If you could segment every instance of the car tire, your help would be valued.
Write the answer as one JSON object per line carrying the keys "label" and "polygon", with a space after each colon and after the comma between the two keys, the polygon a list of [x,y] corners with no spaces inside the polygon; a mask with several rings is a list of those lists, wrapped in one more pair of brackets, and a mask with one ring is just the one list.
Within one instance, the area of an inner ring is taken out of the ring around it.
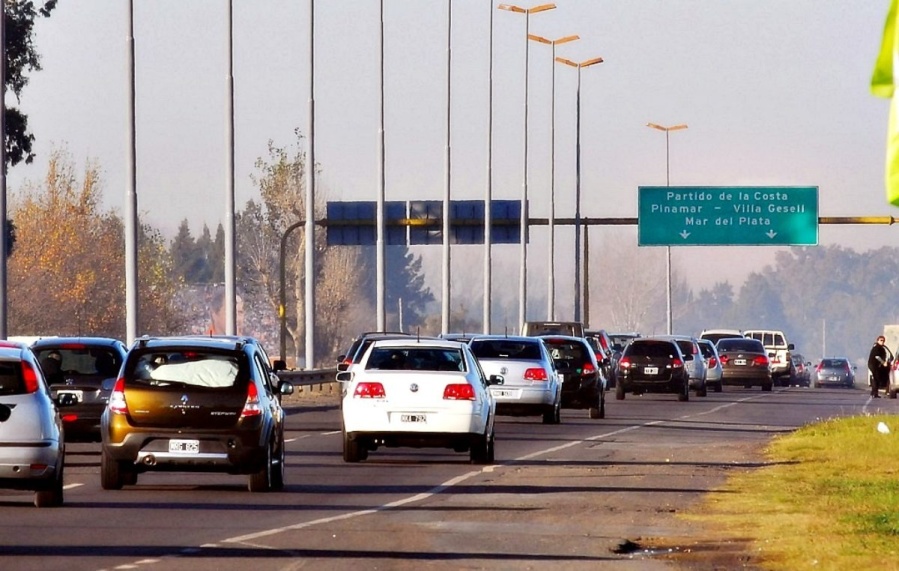
{"label": "car tire", "polygon": [[543,424],[560,424],[561,420],[561,401],[559,400],[553,405],[543,413]]}
{"label": "car tire", "polygon": [[624,400],[626,396],[625,392],[625,388],[622,383],[618,383],[617,385],[616,383],[616,400]]}
{"label": "car tire", "polygon": [[64,460],[60,459],[59,469],[52,485],[48,488],[35,491],[34,498],[34,504],[36,508],[57,507],[62,506],[64,502],[63,471]]}
{"label": "car tire", "polygon": [[343,456],[344,462],[351,463],[356,463],[364,459],[367,454],[363,454],[363,451],[358,440],[350,439],[345,431],[343,433]]}
{"label": "car tire", "polygon": [[708,385],[704,384],[703,385],[700,389],[697,389],[696,394],[697,397],[706,397],[707,395],[707,386]]}
{"label": "car tire", "polygon": [[275,462],[272,473],[272,489],[276,491],[284,489],[286,465],[286,454],[284,442],[282,437],[278,451],[274,458]]}
{"label": "car tire", "polygon": [[259,470],[248,475],[248,490],[253,493],[262,493],[272,491],[273,475],[273,462],[274,460],[271,442],[266,448],[266,457],[263,467]]}
{"label": "car tire", "polygon": [[471,444],[470,451],[470,463],[480,465],[492,464],[496,455],[493,450],[494,440],[494,434],[492,430],[491,433],[479,437]]}
{"label": "car tire", "polygon": [[771,392],[773,388],[773,382],[765,384],[763,384],[761,388],[762,388],[762,391],[767,392]]}
{"label": "car tire", "polygon": [[605,397],[604,393],[600,395],[599,412],[598,418],[600,419],[604,419],[605,417]]}
{"label": "car tire", "polygon": [[684,389],[678,395],[678,401],[685,402],[689,401],[689,382],[687,381],[684,385]]}
{"label": "car tire", "polygon": [[716,383],[715,383],[713,387],[714,392],[719,393],[723,392],[723,383],[724,382],[720,381]]}
{"label": "car tire", "polygon": [[117,490],[122,488],[124,484],[124,477],[120,462],[110,457],[106,450],[101,450],[101,466],[100,472],[102,489],[107,490]]}

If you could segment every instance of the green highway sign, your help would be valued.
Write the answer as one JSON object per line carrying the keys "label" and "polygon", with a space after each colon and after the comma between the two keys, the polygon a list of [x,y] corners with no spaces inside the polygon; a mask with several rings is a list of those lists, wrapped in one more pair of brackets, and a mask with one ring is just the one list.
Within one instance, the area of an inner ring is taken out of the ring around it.
{"label": "green highway sign", "polygon": [[818,245],[818,187],[674,187],[640,186],[638,190],[638,242],[639,246],[720,245]]}

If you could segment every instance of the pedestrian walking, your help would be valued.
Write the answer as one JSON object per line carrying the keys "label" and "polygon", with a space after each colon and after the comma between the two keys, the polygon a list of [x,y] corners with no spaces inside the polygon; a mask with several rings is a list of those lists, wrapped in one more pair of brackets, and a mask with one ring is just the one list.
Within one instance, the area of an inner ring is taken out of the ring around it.
{"label": "pedestrian walking", "polygon": [[889,349],[885,346],[885,337],[881,335],[877,337],[874,346],[870,349],[867,365],[871,375],[871,397],[880,399],[879,390],[882,387],[889,391],[888,383],[889,381],[889,369],[893,356]]}

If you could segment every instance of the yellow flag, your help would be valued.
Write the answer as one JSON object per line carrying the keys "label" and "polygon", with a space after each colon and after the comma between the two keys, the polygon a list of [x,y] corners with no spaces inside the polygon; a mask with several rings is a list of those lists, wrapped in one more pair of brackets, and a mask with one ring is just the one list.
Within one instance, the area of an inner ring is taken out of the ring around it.
{"label": "yellow flag", "polygon": [[881,48],[876,61],[871,83],[871,89],[873,94],[880,97],[891,98],[888,128],[886,162],[886,194],[887,202],[899,207],[899,101],[895,95],[894,62],[899,62],[899,54],[895,51],[899,45],[896,35],[897,0],[891,0],[889,10],[885,24]]}

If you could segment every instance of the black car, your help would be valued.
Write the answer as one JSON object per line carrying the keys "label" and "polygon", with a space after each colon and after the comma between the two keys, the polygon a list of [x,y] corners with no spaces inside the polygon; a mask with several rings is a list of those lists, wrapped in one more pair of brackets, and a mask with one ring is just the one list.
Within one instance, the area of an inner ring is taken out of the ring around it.
{"label": "black car", "polygon": [[685,366],[685,358],[675,340],[646,337],[633,339],[625,348],[619,363],[618,372],[618,383],[616,387],[616,399],[624,400],[627,393],[641,394],[647,392],[676,393],[679,401],[688,401],[690,386],[689,374]]}
{"label": "black car", "polygon": [[247,337],[188,336],[140,338],[130,348],[102,418],[102,440],[100,476],[102,489],[116,489],[135,484],[140,473],[150,471],[218,472],[248,475],[248,487],[251,492],[263,492],[282,488],[284,483],[284,413],[280,404],[281,396],[293,393],[293,386],[275,375],[265,351],[256,339]]}
{"label": "black car", "polygon": [[126,354],[126,346],[118,339],[101,337],[51,337],[37,340],[31,346],[45,375],[53,398],[70,393],[77,403],[66,408],[62,415],[66,441],[100,441],[100,420],[109,398],[110,393]]}
{"label": "black car", "polygon": [[345,353],[338,356],[337,361],[337,371],[347,371],[351,365],[359,362],[367,349],[374,340],[379,339],[388,339],[409,338],[410,334],[402,332],[366,332],[359,335],[352,343]]}
{"label": "black car", "polygon": [[605,390],[606,380],[598,363],[593,349],[585,338],[560,335],[537,336],[544,341],[558,372],[562,377],[561,401],[564,408],[587,408],[591,419],[605,418]]}

